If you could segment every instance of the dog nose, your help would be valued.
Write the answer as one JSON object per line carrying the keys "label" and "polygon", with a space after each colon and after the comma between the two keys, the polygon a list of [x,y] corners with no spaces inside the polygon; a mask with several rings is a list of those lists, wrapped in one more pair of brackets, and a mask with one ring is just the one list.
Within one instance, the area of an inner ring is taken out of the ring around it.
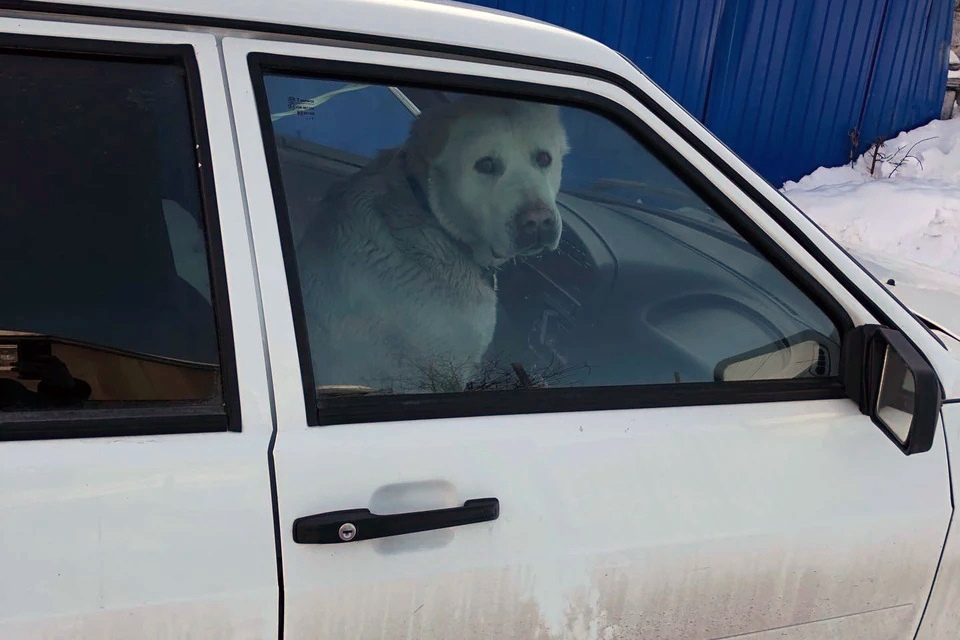
{"label": "dog nose", "polygon": [[556,224],[554,212],[548,207],[540,204],[525,208],[520,211],[517,217],[517,229],[522,238],[529,238],[535,243],[542,233],[552,231]]}

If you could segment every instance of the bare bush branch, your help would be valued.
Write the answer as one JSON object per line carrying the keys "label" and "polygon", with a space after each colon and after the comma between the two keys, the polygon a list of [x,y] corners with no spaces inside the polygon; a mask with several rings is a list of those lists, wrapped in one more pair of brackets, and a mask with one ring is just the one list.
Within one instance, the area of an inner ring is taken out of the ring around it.
{"label": "bare bush branch", "polygon": [[[921,171],[923,168],[922,161],[911,153],[915,147],[923,142],[935,139],[937,137],[930,137],[921,140],[913,144],[907,151],[903,158],[894,163],[894,167],[888,177],[892,177],[896,172],[908,159],[912,159],[916,161],[920,167]],[[902,146],[897,151],[898,154],[902,149]]]}

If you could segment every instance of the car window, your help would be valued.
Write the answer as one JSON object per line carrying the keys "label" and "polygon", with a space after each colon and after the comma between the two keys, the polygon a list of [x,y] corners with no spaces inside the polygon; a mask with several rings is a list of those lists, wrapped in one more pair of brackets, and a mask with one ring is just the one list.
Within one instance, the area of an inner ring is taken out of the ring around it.
{"label": "car window", "polygon": [[0,141],[0,388],[0,410],[99,409],[143,403],[221,402],[219,352],[198,173],[197,145],[190,116],[185,69],[178,61],[141,61],[52,53],[0,53],[0,118],[5,124]]}
{"label": "car window", "polygon": [[[742,236],[659,156],[618,123],[590,109],[532,101],[409,87],[395,87],[418,107],[402,135],[382,135],[364,116],[344,107],[354,85],[274,70],[265,72],[262,109],[269,113],[273,131],[264,132],[284,198],[280,208],[292,231],[287,253],[296,275],[290,287],[302,300],[301,344],[321,399],[356,394],[365,398],[535,389],[596,388],[837,378],[840,336],[836,324],[806,293]],[[298,124],[305,116],[290,108],[289,82],[304,96],[327,95],[322,103],[306,105],[312,120],[336,129],[336,136],[317,137]],[[363,147],[364,158],[343,158]],[[398,96],[379,86],[382,99]]]}
{"label": "car window", "polygon": [[[385,86],[309,79],[286,76],[271,76],[264,79],[270,96],[281,96],[284,110],[270,114],[277,135],[322,145],[361,156],[369,159],[383,147],[402,143],[415,116],[402,100],[402,95]],[[345,117],[364,124],[368,135],[358,136],[340,126]]]}

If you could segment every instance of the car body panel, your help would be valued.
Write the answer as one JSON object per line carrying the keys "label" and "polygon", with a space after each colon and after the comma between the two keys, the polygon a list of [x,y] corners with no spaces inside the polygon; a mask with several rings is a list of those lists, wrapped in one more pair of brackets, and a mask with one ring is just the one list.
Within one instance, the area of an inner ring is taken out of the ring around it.
{"label": "car body panel", "polygon": [[[938,435],[931,455],[904,457],[847,400],[726,406],[720,416],[714,407],[541,415],[285,429],[278,439],[276,458],[284,551],[286,629],[289,638],[381,635],[403,638],[670,638],[709,639],[770,631],[761,637],[819,638],[828,631],[875,639],[901,639],[913,636],[931,583],[951,511],[942,435]],[[292,518],[363,505],[378,514],[455,506],[470,498],[499,497],[502,515],[495,523],[331,547],[291,544]]]}
{"label": "car body panel", "polygon": [[0,454],[0,556],[6,578],[0,582],[0,638],[24,640],[35,638],[271,638],[277,632],[276,575],[264,439],[236,434],[202,434],[1,443]]}
{"label": "car body panel", "polygon": [[123,42],[186,44],[194,47],[200,72],[213,160],[234,337],[243,431],[130,437],[72,438],[0,443],[0,563],[5,577],[0,582],[0,637],[21,639],[58,637],[95,638],[274,638],[278,627],[278,587],[267,450],[273,427],[256,288],[217,43],[213,36],[165,30],[123,28],[0,17],[0,34],[29,34]]}
{"label": "car body panel", "polygon": [[[939,434],[930,455],[906,457],[848,400],[541,414],[309,427],[285,277],[279,229],[259,130],[238,130],[256,256],[262,270],[264,310],[277,406],[278,435],[274,451],[284,573],[284,629],[288,638],[361,636],[422,637],[676,638],[771,637],[817,638],[832,633],[893,640],[913,636],[931,585],[951,512],[945,446]],[[782,229],[657,119],[618,89],[592,80],[467,62],[272,41],[226,38],[223,45],[236,122],[253,122],[257,115],[247,53],[258,52],[436,70],[543,83],[589,91],[627,106],[729,192],[732,198],[862,323],[872,316]],[[295,518],[362,507],[381,514],[458,506],[473,498],[498,497],[502,506],[498,521],[448,530],[326,547],[292,542]]]}
{"label": "car body panel", "polygon": [[[957,515],[954,513],[949,535],[946,541],[933,590],[916,640],[951,640],[957,637],[957,632],[960,627],[960,535],[958,529]],[[942,411],[944,432],[947,440],[952,446],[948,448],[952,477],[952,494],[954,501],[960,493],[960,450],[956,443],[960,443],[960,402],[944,404]]]}
{"label": "car body panel", "polygon": [[913,312],[937,326],[956,338],[960,337],[960,277],[955,274],[904,259],[881,255],[858,248],[850,248],[851,252],[875,277],[886,285],[892,294],[902,301]]}
{"label": "car body panel", "polygon": [[[326,0],[320,5],[309,0],[290,0],[280,3],[264,0],[204,0],[198,3],[187,0],[162,1],[158,0],[71,0],[64,4],[81,8],[129,10],[179,16],[249,22],[255,28],[256,23],[280,25],[295,29],[312,29],[352,35],[375,36],[418,43],[453,44],[460,47],[548,58],[623,70],[630,66],[609,48],[588,37],[535,19],[463,3],[432,0]],[[53,4],[56,0],[41,0],[30,3],[42,12],[44,4]]]}

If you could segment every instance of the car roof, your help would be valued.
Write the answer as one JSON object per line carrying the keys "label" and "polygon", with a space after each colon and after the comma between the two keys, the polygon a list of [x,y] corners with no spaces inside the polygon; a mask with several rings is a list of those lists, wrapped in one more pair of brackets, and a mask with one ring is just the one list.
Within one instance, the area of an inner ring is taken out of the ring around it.
{"label": "car roof", "polygon": [[191,18],[200,19],[207,25],[213,20],[222,20],[227,29],[245,22],[288,27],[299,32],[310,29],[406,40],[422,43],[490,50],[516,55],[622,70],[627,63],[615,52],[601,43],[577,33],[530,18],[483,7],[445,0],[102,0],[30,0],[20,4],[24,9],[40,11],[50,10],[56,12],[83,13],[136,17],[131,12],[145,12],[170,16],[171,20],[186,22]]}

